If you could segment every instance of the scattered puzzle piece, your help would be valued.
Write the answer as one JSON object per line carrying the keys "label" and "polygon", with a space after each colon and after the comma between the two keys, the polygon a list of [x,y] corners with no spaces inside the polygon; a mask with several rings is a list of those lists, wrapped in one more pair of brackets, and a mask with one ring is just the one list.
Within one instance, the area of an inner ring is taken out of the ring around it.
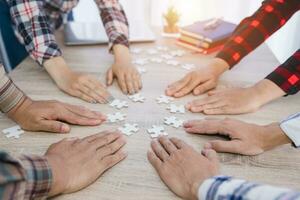
{"label": "scattered puzzle piece", "polygon": [[169,104],[170,102],[171,101],[175,99],[173,98],[165,95],[161,95],[157,98],[156,99],[157,103],[160,104]]}
{"label": "scattered puzzle piece", "polygon": [[129,136],[137,132],[138,132],[139,128],[138,129],[138,124],[131,124],[127,123],[122,127],[118,128],[118,130],[122,132],[124,134],[128,136]]}
{"label": "scattered puzzle piece", "polygon": [[166,64],[174,66],[178,66],[179,64],[179,62],[175,60],[168,60],[167,59]]}
{"label": "scattered puzzle piece", "polygon": [[164,123],[167,125],[171,126],[175,128],[178,128],[184,125],[183,124],[184,121],[177,118],[178,117],[172,116],[170,117],[165,117],[164,119]]}
{"label": "scattered puzzle piece", "polygon": [[175,57],[169,54],[164,54],[160,56],[162,57],[161,58],[168,60],[173,58]]}
{"label": "scattered puzzle piece", "polygon": [[171,104],[167,107],[168,111],[169,109],[171,113],[181,113],[181,114],[185,113],[185,109],[184,105],[180,105],[178,106],[174,104]]}
{"label": "scattered puzzle piece", "polygon": [[143,96],[139,93],[136,94],[127,96],[129,97],[128,98],[132,100],[134,102],[139,102],[143,103],[145,101],[145,97]]}
{"label": "scattered puzzle piece", "polygon": [[159,52],[155,49],[148,49],[147,52],[149,55],[153,55],[158,53]]}
{"label": "scattered puzzle piece", "polygon": [[114,108],[121,109],[127,107],[128,107],[128,103],[126,101],[122,101],[118,99],[114,99],[110,104],[111,107],[116,107]]}
{"label": "scattered puzzle piece", "polygon": [[147,132],[150,134],[151,138],[156,138],[160,136],[166,136],[169,134],[167,133],[166,133],[163,126],[159,126],[153,125],[152,128],[147,129]]}
{"label": "scattered puzzle piece", "polygon": [[147,69],[143,67],[138,67],[137,69],[140,74],[143,74],[147,72]]}
{"label": "scattered puzzle piece", "polygon": [[25,133],[24,132],[21,128],[20,126],[16,125],[17,126],[13,126],[13,127],[2,130],[2,131],[6,136],[8,138],[12,138],[19,139],[21,134]]}
{"label": "scattered puzzle piece", "polygon": [[195,65],[193,64],[185,64],[181,65],[181,68],[188,70],[194,69],[195,67]]}
{"label": "scattered puzzle piece", "polygon": [[138,58],[140,59],[133,60],[132,63],[134,64],[141,65],[145,65],[149,63],[147,58]]}
{"label": "scattered puzzle piece", "polygon": [[150,61],[154,63],[162,63],[163,61],[163,59],[159,58],[151,58]]}
{"label": "scattered puzzle piece", "polygon": [[168,47],[162,46],[157,46],[156,49],[160,51],[168,51],[170,49]]}
{"label": "scattered puzzle piece", "polygon": [[108,113],[107,118],[110,123],[114,123],[118,121],[122,121],[125,120],[126,114],[123,114],[119,112],[113,114],[109,114]]}
{"label": "scattered puzzle piece", "polygon": [[141,48],[132,48],[130,51],[131,53],[135,54],[139,54],[143,51],[142,50]]}
{"label": "scattered puzzle piece", "polygon": [[171,53],[170,54],[175,57],[180,57],[184,55],[185,55],[186,52],[182,50],[174,50],[176,51],[171,51]]}

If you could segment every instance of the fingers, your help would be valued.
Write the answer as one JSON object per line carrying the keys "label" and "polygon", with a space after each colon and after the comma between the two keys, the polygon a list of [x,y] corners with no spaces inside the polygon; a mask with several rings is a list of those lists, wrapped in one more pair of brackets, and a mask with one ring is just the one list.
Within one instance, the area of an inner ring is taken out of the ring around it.
{"label": "fingers", "polygon": [[202,99],[198,99],[188,103],[186,106],[186,108],[192,112],[202,112],[204,108],[202,108],[206,105],[218,102],[219,100],[219,98],[215,96],[210,96],[212,97],[207,97]]}
{"label": "fingers", "polygon": [[124,94],[128,94],[127,88],[125,80],[125,78],[124,74],[120,74],[119,76],[118,74],[117,81],[118,79],[118,84]]}
{"label": "fingers", "polygon": [[217,82],[213,80],[208,80],[210,81],[207,81],[197,87],[193,90],[193,94],[195,95],[199,95],[204,93],[216,87],[217,83]]}
{"label": "fingers", "polygon": [[70,130],[70,126],[64,123],[58,121],[50,120],[42,120],[40,124],[40,131],[44,131],[56,133],[68,133]]}
{"label": "fingers", "polygon": [[172,96],[179,91],[184,87],[186,86],[184,85],[187,85],[191,78],[192,77],[188,75],[186,76],[182,79],[168,86],[167,90],[166,91],[166,95],[171,96]]}
{"label": "fingers", "polygon": [[204,149],[202,152],[203,155],[216,165],[220,164],[219,163],[218,155],[217,154],[215,150],[211,149]]}
{"label": "fingers", "polygon": [[120,148],[120,150],[118,150],[115,154],[104,157],[100,162],[100,163],[104,163],[105,169],[104,167],[104,171],[105,171],[111,168],[123,160],[127,157],[127,153],[123,152]]}
{"label": "fingers", "polygon": [[185,123],[184,126],[185,131],[189,133],[204,134],[230,134],[230,131],[226,131],[227,129],[227,124],[225,124],[224,125],[223,120],[199,120],[197,121],[193,121]]}
{"label": "fingers", "polygon": [[126,143],[126,141],[122,134],[120,137],[119,137],[115,140],[108,144],[107,144],[103,147],[98,149],[97,151],[98,157],[103,158],[107,156],[109,156],[115,153],[121,149]]}
{"label": "fingers", "polygon": [[96,134],[95,137],[93,137],[89,138],[89,142],[97,149],[101,148],[112,143],[118,139],[121,138],[122,141],[126,141],[125,140],[120,133],[116,132],[112,133],[105,133],[107,134],[100,133],[101,135]]}
{"label": "fingers", "polygon": [[162,161],[166,161],[168,159],[169,155],[168,153],[157,140],[153,140],[151,143],[151,147],[156,156]]}
{"label": "fingers", "polygon": [[111,86],[113,82],[114,77],[113,76],[113,72],[111,67],[107,72],[106,77],[106,82],[107,86]]}
{"label": "fingers", "polygon": [[238,114],[239,112],[236,113],[229,108],[230,107],[224,106],[223,107],[208,109],[203,110],[204,113],[208,115],[214,115],[229,114]]}
{"label": "fingers", "polygon": [[162,162],[156,155],[153,151],[154,150],[149,150],[147,154],[148,159],[151,164],[156,170],[157,171],[159,171],[162,165]]}
{"label": "fingers", "polygon": [[85,117],[93,119],[99,119],[103,121],[107,120],[106,119],[106,116],[99,112],[93,111],[90,110],[82,106],[77,106],[69,104],[64,103],[66,104],[64,104],[65,106],[69,111],[79,115]]}
{"label": "fingers", "polygon": [[170,138],[170,140],[177,148],[178,149],[182,149],[188,147],[188,145],[183,141],[177,138]]}
{"label": "fingers", "polygon": [[207,149],[212,149],[218,152],[231,153],[243,153],[241,152],[242,148],[242,144],[241,141],[237,140],[225,141],[217,140],[213,140],[206,144],[205,144],[204,148]]}
{"label": "fingers", "polygon": [[169,154],[171,155],[173,153],[177,150],[177,148],[168,138],[164,136],[165,137],[159,137],[159,139],[158,140],[163,147],[168,153]]}
{"label": "fingers", "polygon": [[133,81],[133,76],[132,78],[131,74],[126,74],[125,77],[126,82],[127,90],[129,94],[134,94],[135,92]]}
{"label": "fingers", "polygon": [[97,119],[91,118],[77,114],[77,113],[69,111],[67,108],[63,107],[59,110],[54,111],[55,118],[58,120],[64,121],[72,124],[88,126],[93,126],[101,124],[103,121],[103,119]]}
{"label": "fingers", "polygon": [[178,97],[176,98],[184,96],[188,94],[198,85],[198,81],[196,80],[192,80],[188,83],[181,89],[174,94],[174,97]]}
{"label": "fingers", "polygon": [[[99,100],[104,100],[104,103],[107,103],[109,98],[112,96],[107,90],[107,88],[102,85],[97,79],[93,78],[91,79],[90,79],[88,83],[87,83],[90,88],[93,88],[94,86],[94,90],[93,90],[99,98]],[[101,101],[100,102],[101,104]]]}

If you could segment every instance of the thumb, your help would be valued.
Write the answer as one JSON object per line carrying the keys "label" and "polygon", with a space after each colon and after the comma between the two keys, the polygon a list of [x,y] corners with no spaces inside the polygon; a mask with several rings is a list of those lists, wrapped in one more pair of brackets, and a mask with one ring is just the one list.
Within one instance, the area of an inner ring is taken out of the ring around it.
{"label": "thumb", "polygon": [[209,146],[211,146],[209,147],[217,152],[232,153],[241,153],[241,148],[240,150],[241,144],[240,146],[240,141],[234,140],[229,141],[213,140],[214,141],[210,141],[209,144],[205,145],[206,147]]}
{"label": "thumb", "polygon": [[107,86],[108,86],[112,85],[113,79],[113,72],[111,67],[107,72],[106,81]]}
{"label": "thumb", "polygon": [[58,121],[50,120],[43,120],[40,124],[40,130],[49,132],[58,133],[68,133],[70,130],[70,126],[64,123]]}
{"label": "thumb", "polygon": [[209,160],[215,164],[217,164],[218,166],[219,162],[218,156],[215,150],[211,149],[204,149],[203,152],[204,156],[209,159]]}

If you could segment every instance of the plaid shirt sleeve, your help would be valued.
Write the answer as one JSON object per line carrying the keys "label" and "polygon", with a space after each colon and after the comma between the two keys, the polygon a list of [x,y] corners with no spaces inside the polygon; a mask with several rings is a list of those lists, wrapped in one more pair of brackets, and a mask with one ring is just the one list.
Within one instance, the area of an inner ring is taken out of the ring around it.
{"label": "plaid shirt sleeve", "polygon": [[129,47],[129,26],[127,18],[125,13],[121,5],[118,0],[95,0],[99,8],[101,17],[107,34],[109,39],[109,50],[111,53],[113,45],[120,44],[124,45],[128,47]]}
{"label": "plaid shirt sleeve", "polygon": [[270,36],[284,25],[292,16],[295,13],[300,9],[300,0],[265,0],[260,8],[251,16],[244,19],[238,26],[229,40],[224,46],[222,50],[216,56],[224,60],[232,67],[236,64],[243,58],[266,40]]}
{"label": "plaid shirt sleeve", "polygon": [[207,180],[203,182],[198,191],[198,199],[205,200],[213,200],[218,199],[227,200],[231,199],[248,200],[300,200],[300,193],[290,190],[291,189],[277,187],[250,182],[225,176],[218,176]]}
{"label": "plaid shirt sleeve", "polygon": [[286,94],[291,95],[296,94],[300,89],[300,49],[284,63],[281,65],[265,78],[270,80],[280,87]]}
{"label": "plaid shirt sleeve", "polygon": [[53,57],[61,56],[62,53],[57,44],[52,30],[48,21],[48,17],[46,15],[44,11],[44,1],[32,0],[5,0],[8,2],[10,9],[11,17],[15,26],[21,41],[25,46],[26,49],[34,60],[41,65],[47,60]]}
{"label": "plaid shirt sleeve", "polygon": [[0,199],[6,200],[11,199],[18,200],[41,199],[46,199],[51,187],[52,181],[52,174],[49,166],[47,161],[44,157],[36,156],[22,156],[18,158],[14,158],[5,152],[0,151]]}
{"label": "plaid shirt sleeve", "polygon": [[10,111],[13,108],[21,101],[24,99],[25,99],[25,95],[12,81],[6,74],[3,66],[0,61],[0,110],[5,113]]}

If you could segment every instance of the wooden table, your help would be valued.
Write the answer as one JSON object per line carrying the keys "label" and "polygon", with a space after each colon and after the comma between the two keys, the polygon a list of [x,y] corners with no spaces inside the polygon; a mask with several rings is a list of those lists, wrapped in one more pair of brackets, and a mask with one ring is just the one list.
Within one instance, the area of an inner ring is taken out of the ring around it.
{"label": "wooden table", "polygon": [[[73,194],[57,197],[57,199],[115,199],[172,199],[177,199],[161,181],[147,160],[146,155],[151,140],[145,129],[154,124],[162,124],[163,118],[170,115],[165,106],[156,104],[155,98],[164,93],[167,84],[180,78],[189,71],[176,67],[156,64],[146,65],[148,72],[142,76],[144,88],[142,92],[147,98],[144,104],[130,103],[128,109],[121,110],[128,115],[127,122],[137,122],[141,129],[138,134],[128,137],[126,148],[129,154],[128,158],[120,164],[107,172],[93,184],[84,190]],[[226,154],[219,154],[222,162],[222,173],[225,174],[256,181],[300,189],[300,160],[299,151],[287,145],[257,156],[245,156]],[[97,110],[107,114],[116,111],[107,105],[94,105],[66,95],[57,88],[44,69],[40,67],[29,58],[10,74],[14,81],[24,92],[32,98],[38,100],[54,99],[74,104],[83,105],[91,109]],[[2,149],[15,153],[38,154],[43,154],[49,145],[65,137],[77,136],[82,137],[104,130],[116,128],[121,125],[104,124],[96,127],[85,127],[73,126],[70,135],[26,132],[19,140],[8,139],[1,134],[0,144]],[[232,70],[223,75],[220,82],[220,86],[245,86],[254,83],[263,78],[277,66],[278,62],[267,46],[263,45]],[[108,53],[106,46],[68,47],[61,45],[65,57],[70,66],[77,71],[92,73],[104,80],[106,71],[113,61],[113,57]],[[300,95],[295,95],[286,98],[282,98],[267,105],[255,113],[231,117],[250,122],[265,124],[280,120],[300,110]],[[167,128],[168,135],[182,138],[200,151],[205,142],[215,138],[204,136],[188,135],[181,129]],[[191,53],[177,60],[196,64],[200,67],[205,65],[211,56],[205,56]],[[149,48],[158,45],[167,45],[172,48],[177,48],[170,39],[160,39],[155,43],[132,45],[136,47]],[[127,99],[115,84],[109,89],[116,98]],[[0,130],[12,126],[13,122],[2,115],[0,121]],[[178,116],[185,119],[202,119],[205,115],[199,114],[186,113]],[[198,97],[190,95],[175,101],[182,104]],[[61,32],[57,32],[58,43],[63,44]]]}

